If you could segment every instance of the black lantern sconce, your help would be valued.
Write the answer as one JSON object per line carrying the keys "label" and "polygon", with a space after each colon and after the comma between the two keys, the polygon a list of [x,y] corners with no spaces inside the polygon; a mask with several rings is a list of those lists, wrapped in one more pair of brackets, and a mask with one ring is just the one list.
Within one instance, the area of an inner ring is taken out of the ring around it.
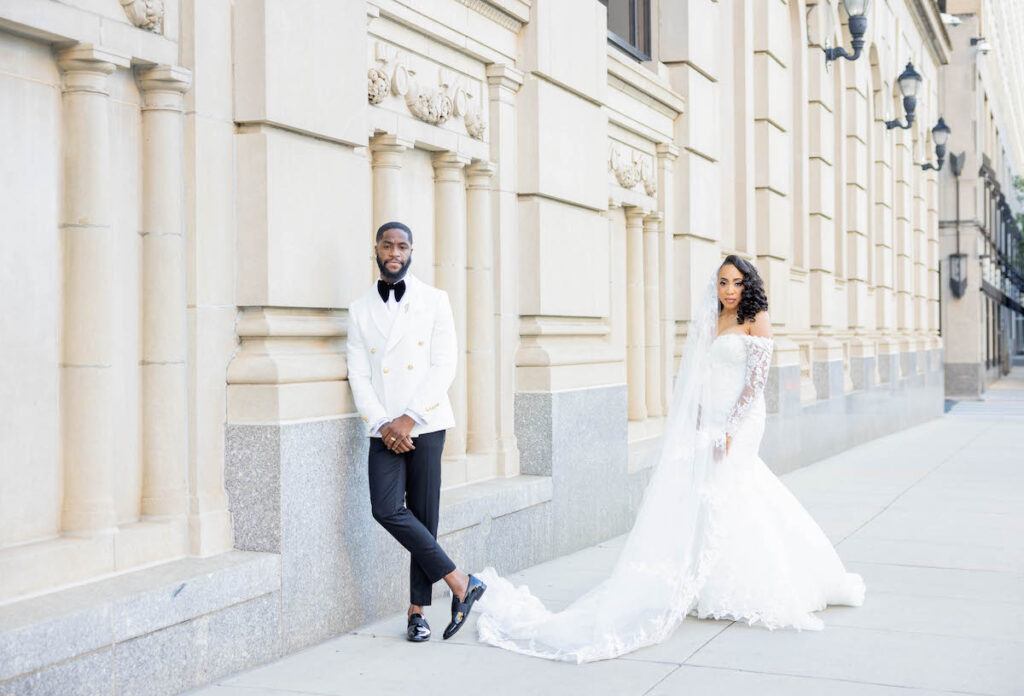
{"label": "black lantern sconce", "polygon": [[831,61],[843,58],[852,61],[858,60],[865,44],[864,36],[867,28],[867,19],[866,14],[870,6],[870,0],[841,0],[849,19],[848,26],[852,39],[853,53],[848,52],[844,47],[833,47],[824,49],[826,61]]}
{"label": "black lantern sconce", "polygon": [[967,255],[962,253],[949,254],[949,277],[950,289],[955,299],[961,299],[965,293],[967,285]]}
{"label": "black lantern sconce", "polygon": [[908,62],[907,66],[897,79],[899,88],[903,98],[903,104],[906,116],[906,124],[902,123],[898,119],[886,122],[887,129],[899,128],[908,129],[912,126],[915,116],[917,93],[924,78],[914,69],[912,62]]}
{"label": "black lantern sconce", "polygon": [[950,290],[956,299],[963,298],[967,285],[967,254],[961,253],[960,242],[960,231],[959,227],[960,217],[960,176],[963,169],[966,154],[962,152],[958,155],[954,154],[950,156],[951,169],[956,181],[956,252],[948,256]]}
{"label": "black lantern sconce", "polygon": [[926,163],[921,166],[923,170],[934,170],[938,171],[942,169],[946,152],[946,147],[951,130],[941,116],[936,125],[932,130],[932,137],[935,147],[935,151],[938,163],[937,166],[930,163]]}

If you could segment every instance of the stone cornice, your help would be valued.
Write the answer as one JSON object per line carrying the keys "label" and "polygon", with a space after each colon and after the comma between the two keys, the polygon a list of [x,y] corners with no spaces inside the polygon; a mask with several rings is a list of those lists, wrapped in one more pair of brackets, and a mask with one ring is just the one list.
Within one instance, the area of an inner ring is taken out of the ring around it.
{"label": "stone cornice", "polygon": [[457,0],[462,4],[509,30],[518,33],[524,24],[529,21],[529,5],[521,0]]}
{"label": "stone cornice", "polygon": [[949,55],[952,50],[952,43],[935,3],[921,0],[908,0],[907,4],[911,11],[911,15],[921,35],[924,39],[923,43],[939,65],[947,65],[949,61]]}
{"label": "stone cornice", "polygon": [[[634,61],[623,56],[619,50],[609,45],[607,52],[607,71],[609,76],[617,78],[658,103],[677,116],[685,111],[685,99],[673,90],[668,83],[657,75],[645,69],[637,67]],[[608,84],[613,84],[615,80],[610,80]]]}

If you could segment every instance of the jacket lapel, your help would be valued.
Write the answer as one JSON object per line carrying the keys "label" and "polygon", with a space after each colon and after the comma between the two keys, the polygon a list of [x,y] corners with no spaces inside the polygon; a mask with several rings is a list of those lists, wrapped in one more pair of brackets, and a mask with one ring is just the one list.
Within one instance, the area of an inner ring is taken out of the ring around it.
{"label": "jacket lapel", "polygon": [[381,300],[375,284],[369,295],[367,305],[373,322],[381,336],[387,338],[391,329],[391,318],[386,306]]}
{"label": "jacket lapel", "polygon": [[406,290],[400,303],[388,337],[386,351],[390,351],[402,338],[411,324],[416,311],[415,307],[420,298],[419,281],[409,273],[406,277]]}

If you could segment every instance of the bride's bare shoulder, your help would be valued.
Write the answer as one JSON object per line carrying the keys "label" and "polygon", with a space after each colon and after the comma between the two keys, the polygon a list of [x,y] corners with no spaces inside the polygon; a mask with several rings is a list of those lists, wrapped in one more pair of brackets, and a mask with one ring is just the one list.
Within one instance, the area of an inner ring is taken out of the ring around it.
{"label": "bride's bare shoulder", "polygon": [[760,311],[749,325],[747,332],[750,336],[769,337],[773,337],[773,333],[769,316],[767,311]]}

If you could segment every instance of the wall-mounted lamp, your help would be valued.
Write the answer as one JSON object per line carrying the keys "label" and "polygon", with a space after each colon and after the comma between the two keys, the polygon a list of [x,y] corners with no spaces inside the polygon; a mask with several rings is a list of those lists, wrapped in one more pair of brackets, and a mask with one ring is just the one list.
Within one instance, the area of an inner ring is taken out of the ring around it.
{"label": "wall-mounted lamp", "polygon": [[919,73],[913,68],[912,62],[908,62],[906,68],[897,79],[900,91],[903,97],[903,104],[906,116],[906,123],[896,120],[886,122],[887,129],[899,128],[908,129],[912,126],[915,117],[916,99],[918,91],[923,79]]}
{"label": "wall-mounted lamp", "polygon": [[967,255],[962,253],[960,247],[960,232],[959,228],[960,216],[960,176],[962,172],[965,160],[965,151],[958,155],[953,153],[950,157],[951,170],[955,178],[956,186],[956,252],[949,255],[949,277],[950,289],[954,297],[958,299],[964,296],[967,284]]}
{"label": "wall-mounted lamp", "polygon": [[991,44],[983,37],[973,37],[970,41],[970,45],[976,47],[979,53],[988,53],[991,49]]}
{"label": "wall-mounted lamp", "polygon": [[967,255],[962,253],[949,254],[949,277],[950,289],[954,297],[958,299],[963,297],[967,284]]}
{"label": "wall-mounted lamp", "polygon": [[870,0],[842,0],[844,8],[849,18],[848,26],[852,39],[853,54],[842,47],[833,47],[824,49],[826,61],[831,61],[842,58],[852,61],[858,60],[865,44],[864,36],[867,28],[867,19],[866,14],[870,6]]}
{"label": "wall-mounted lamp", "polygon": [[931,169],[937,171],[942,169],[946,152],[946,146],[951,130],[941,116],[932,130],[932,138],[935,145],[935,151],[938,163],[937,166],[930,163],[921,165],[923,170],[927,170]]}
{"label": "wall-mounted lamp", "polygon": [[948,26],[959,26],[963,21],[956,15],[943,12],[940,15],[942,23]]}

